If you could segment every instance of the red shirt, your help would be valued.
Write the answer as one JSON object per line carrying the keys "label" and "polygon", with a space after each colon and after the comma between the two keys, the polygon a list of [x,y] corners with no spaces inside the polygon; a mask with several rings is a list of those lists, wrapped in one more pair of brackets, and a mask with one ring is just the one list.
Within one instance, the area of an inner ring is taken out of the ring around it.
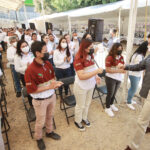
{"label": "red shirt", "polygon": [[27,69],[25,73],[25,79],[27,91],[29,93],[33,93],[37,90],[38,86],[39,85],[47,82],[53,79],[54,79],[55,75],[54,77],[54,70],[51,64],[47,61],[45,61],[45,63],[43,65],[39,64],[35,61],[35,58],[34,61],[32,63]]}
{"label": "red shirt", "polygon": [[116,57],[115,61],[112,56],[107,56],[106,60],[105,61],[105,66],[108,67],[116,67],[119,63],[124,64],[124,60],[123,56],[120,56],[118,60]]}
{"label": "red shirt", "polygon": [[87,58],[83,63],[81,58],[77,59],[75,57],[74,64],[74,69],[77,71],[82,70],[87,67],[91,66],[95,64],[94,61],[94,57],[92,56],[93,57],[89,56],[89,58]]}

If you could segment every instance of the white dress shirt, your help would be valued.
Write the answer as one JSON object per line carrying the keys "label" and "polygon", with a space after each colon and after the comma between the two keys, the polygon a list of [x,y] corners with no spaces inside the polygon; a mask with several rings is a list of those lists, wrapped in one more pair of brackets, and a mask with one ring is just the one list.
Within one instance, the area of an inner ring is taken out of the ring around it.
{"label": "white dress shirt", "polygon": [[13,45],[9,45],[11,46],[7,49],[7,59],[9,62],[9,63],[14,65],[14,60],[16,53],[16,49]]}
{"label": "white dress shirt", "polygon": [[57,48],[54,52],[53,56],[53,60],[56,67],[56,68],[65,69],[70,68],[70,64],[73,62],[73,58],[71,52],[70,55],[71,59],[70,62],[64,61],[64,58],[68,56],[66,54],[66,50],[64,51],[59,51]]}

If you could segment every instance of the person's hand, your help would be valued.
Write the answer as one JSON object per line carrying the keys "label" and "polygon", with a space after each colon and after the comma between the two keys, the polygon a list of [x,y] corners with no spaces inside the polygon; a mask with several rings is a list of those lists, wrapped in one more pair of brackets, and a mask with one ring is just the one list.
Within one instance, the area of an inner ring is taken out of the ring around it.
{"label": "person's hand", "polygon": [[28,62],[27,65],[27,67],[31,64]]}
{"label": "person's hand", "polygon": [[126,73],[126,71],[122,69],[121,70],[120,68],[119,73]]}
{"label": "person's hand", "polygon": [[67,61],[70,62],[71,58],[72,57],[67,57]]}
{"label": "person's hand", "polygon": [[98,74],[101,73],[99,74],[103,73],[103,69],[102,68],[98,68],[97,70],[97,74]]}
{"label": "person's hand", "polygon": [[49,85],[49,89],[56,89],[63,85],[63,82],[54,80],[50,82],[52,83]]}
{"label": "person's hand", "polygon": [[53,55],[54,51],[52,51],[48,54]]}
{"label": "person's hand", "polygon": [[101,78],[97,76],[96,77],[96,83],[99,85],[101,82]]}
{"label": "person's hand", "polygon": [[98,50],[98,48],[97,46],[94,50],[95,55],[96,54]]}
{"label": "person's hand", "polygon": [[117,65],[118,70],[119,69],[124,69],[125,67],[126,66],[120,63]]}
{"label": "person's hand", "polygon": [[67,58],[66,56],[64,59],[64,63],[67,59]]}

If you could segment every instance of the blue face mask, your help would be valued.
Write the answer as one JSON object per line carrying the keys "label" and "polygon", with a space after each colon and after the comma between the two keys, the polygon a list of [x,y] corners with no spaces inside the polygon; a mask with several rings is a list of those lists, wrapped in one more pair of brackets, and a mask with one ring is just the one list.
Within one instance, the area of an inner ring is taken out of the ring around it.
{"label": "blue face mask", "polygon": [[49,59],[49,53],[44,53],[44,56],[42,58],[43,61],[45,61]]}

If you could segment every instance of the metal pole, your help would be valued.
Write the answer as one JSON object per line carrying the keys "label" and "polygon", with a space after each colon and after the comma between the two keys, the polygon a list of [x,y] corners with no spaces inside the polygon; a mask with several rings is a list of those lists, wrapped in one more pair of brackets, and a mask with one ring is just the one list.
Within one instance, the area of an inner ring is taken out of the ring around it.
{"label": "metal pole", "polygon": [[71,20],[69,15],[68,17],[68,24],[69,34],[71,37]]}
{"label": "metal pole", "polygon": [[24,6],[24,12],[26,23],[25,23],[28,29],[29,24],[28,26],[28,20],[26,10],[25,4]]}
{"label": "metal pole", "polygon": [[121,27],[121,8],[120,6],[119,10],[118,23],[118,36],[120,39]]}
{"label": "metal pole", "polygon": [[[126,63],[129,64],[129,62],[132,52],[133,47],[134,37],[136,22],[137,10],[138,0],[131,0],[130,12],[129,17],[128,28],[128,32],[127,43],[126,54],[127,58],[126,59]],[[124,81],[123,90],[124,100],[126,100],[127,82],[128,84],[128,76],[126,73]]]}

